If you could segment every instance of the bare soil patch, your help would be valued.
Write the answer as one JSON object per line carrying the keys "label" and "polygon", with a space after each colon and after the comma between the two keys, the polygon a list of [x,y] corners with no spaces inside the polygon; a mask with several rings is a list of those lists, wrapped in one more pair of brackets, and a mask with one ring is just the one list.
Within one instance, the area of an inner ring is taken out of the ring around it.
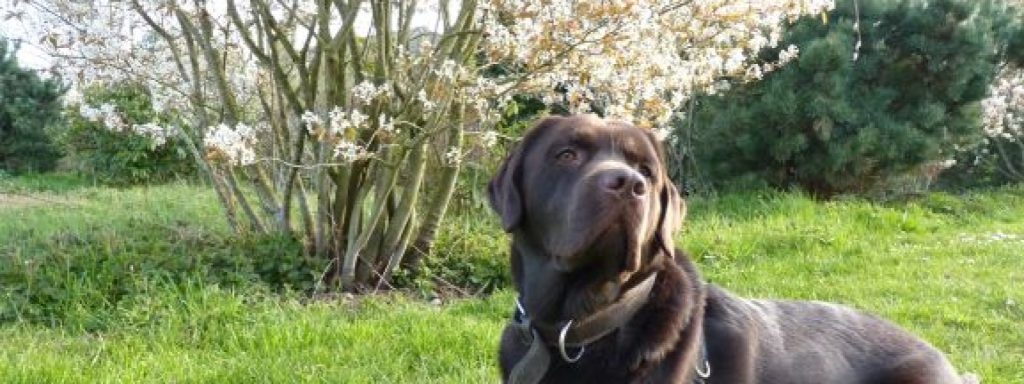
{"label": "bare soil patch", "polygon": [[61,196],[45,193],[18,193],[0,192],[0,209],[11,208],[22,208],[39,206],[54,205],[54,204],[63,205],[74,204],[76,201]]}

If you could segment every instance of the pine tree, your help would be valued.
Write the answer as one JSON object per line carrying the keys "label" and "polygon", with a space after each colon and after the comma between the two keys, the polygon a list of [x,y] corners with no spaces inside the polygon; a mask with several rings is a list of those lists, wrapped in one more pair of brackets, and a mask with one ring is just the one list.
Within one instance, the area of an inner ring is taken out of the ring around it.
{"label": "pine tree", "polygon": [[4,39],[0,39],[0,170],[12,172],[37,171],[47,171],[53,169],[61,154],[47,133],[47,128],[61,121],[61,106],[60,97],[66,89],[57,81],[41,79],[35,72],[20,67],[16,58],[16,47],[11,45]]}
{"label": "pine tree", "polygon": [[[759,179],[781,188],[797,186],[822,197],[845,192],[863,192],[883,185],[893,178],[928,163],[952,158],[955,147],[980,140],[979,104],[994,74],[997,47],[1006,43],[999,38],[1013,21],[996,17],[993,4],[962,0],[907,1],[861,0],[854,2],[839,2],[824,24],[820,18],[797,21],[789,28],[780,47],[796,44],[801,52],[798,59],[756,83],[738,87],[719,96],[700,98],[692,129],[700,171],[716,180]],[[775,60],[779,49],[763,52],[763,60]]]}

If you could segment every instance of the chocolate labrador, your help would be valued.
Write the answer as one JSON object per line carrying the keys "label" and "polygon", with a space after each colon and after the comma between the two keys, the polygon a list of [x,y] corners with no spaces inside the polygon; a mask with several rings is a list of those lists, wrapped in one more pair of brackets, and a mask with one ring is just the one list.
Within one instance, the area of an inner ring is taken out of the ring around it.
{"label": "chocolate labrador", "polygon": [[685,215],[685,205],[667,176],[660,143],[647,131],[621,122],[586,116],[544,118],[529,132],[504,162],[488,189],[491,206],[500,215],[503,228],[512,235],[511,262],[514,284],[519,296],[513,318],[502,334],[499,359],[505,382],[517,383],[814,383],[865,383],[938,384],[970,382],[974,379],[959,377],[944,355],[926,342],[877,317],[829,303],[742,299],[715,285],[704,283],[689,257],[674,248],[672,241]]}

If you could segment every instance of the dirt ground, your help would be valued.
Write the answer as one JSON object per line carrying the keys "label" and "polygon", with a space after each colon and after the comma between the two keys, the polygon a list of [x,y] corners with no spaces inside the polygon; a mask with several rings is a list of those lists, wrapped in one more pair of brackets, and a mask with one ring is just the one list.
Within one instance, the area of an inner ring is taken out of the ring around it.
{"label": "dirt ground", "polygon": [[48,205],[57,204],[69,204],[74,202],[64,197],[56,196],[48,194],[30,193],[16,193],[0,192],[0,209],[9,208],[21,208]]}

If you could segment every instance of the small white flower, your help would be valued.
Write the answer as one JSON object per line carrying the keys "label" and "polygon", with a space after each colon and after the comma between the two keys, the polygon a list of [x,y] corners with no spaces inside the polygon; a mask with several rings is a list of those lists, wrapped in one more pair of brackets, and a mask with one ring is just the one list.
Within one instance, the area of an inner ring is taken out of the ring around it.
{"label": "small white flower", "polygon": [[429,55],[433,50],[433,44],[429,38],[424,37],[420,39],[419,46],[419,53],[423,55]]}
{"label": "small white flower", "polygon": [[378,116],[378,120],[380,125],[380,129],[384,132],[388,134],[397,134],[401,131],[395,127],[393,120],[389,120],[387,116],[383,112]]}
{"label": "small white flower", "polygon": [[240,136],[245,137],[255,137],[256,133],[255,129],[251,126],[241,122],[240,122],[235,125],[235,130]]}
{"label": "small white flower", "polygon": [[421,89],[417,94],[417,98],[422,104],[425,112],[429,112],[433,111],[436,107],[436,103],[429,100],[425,91]]}
{"label": "small white flower", "polygon": [[652,128],[652,133],[658,141],[664,141],[670,136],[671,132],[670,128],[664,127]]}
{"label": "small white flower", "polygon": [[362,158],[365,154],[365,149],[359,145],[347,140],[342,140],[334,147],[334,156],[344,162],[351,162]]}
{"label": "small white flower", "polygon": [[331,134],[338,135],[343,134],[345,130],[351,127],[351,121],[347,117],[345,111],[336,105],[329,114],[330,123],[329,128]]}
{"label": "small white flower", "polygon": [[237,165],[247,165],[255,163],[256,157],[254,146],[256,142],[256,133],[254,129],[244,124],[239,124],[232,128],[223,123],[209,128],[206,135],[203,140],[203,144],[207,149],[223,156],[230,164]]}
{"label": "small white flower", "polygon": [[483,147],[488,148],[493,147],[497,143],[498,137],[497,132],[493,131],[486,131],[481,134],[481,143]]}
{"label": "small white flower", "polygon": [[729,55],[723,66],[725,70],[729,72],[733,72],[741,69],[746,58],[741,49],[731,49]]}
{"label": "small white flower", "polygon": [[458,65],[454,61],[450,59],[446,59],[441,66],[437,71],[438,77],[439,75],[442,79],[451,80],[455,80],[459,72]]}
{"label": "small white flower", "polygon": [[306,111],[301,115],[301,119],[306,126],[307,130],[312,130],[315,125],[320,125],[321,121],[320,117],[313,111]]}
{"label": "small white flower", "polygon": [[124,131],[128,126],[123,119],[118,113],[114,112],[110,112],[103,115],[103,124],[110,130],[118,132]]}
{"label": "small white flower", "polygon": [[151,122],[149,123],[132,125],[132,131],[142,136],[149,138],[153,143],[153,148],[160,147],[166,144],[169,136],[169,130],[157,124]]}
{"label": "small white flower", "polygon": [[763,73],[761,69],[761,66],[757,64],[749,65],[747,72],[745,74],[746,79],[752,81],[761,80],[763,77]]}
{"label": "small white flower", "polygon": [[790,44],[785,50],[779,52],[779,64],[780,66],[784,65],[788,63],[799,56],[799,48],[795,45]]}
{"label": "small white flower", "polygon": [[450,166],[454,166],[460,163],[462,159],[462,154],[459,148],[455,147],[451,147],[444,155],[444,160],[446,164]]}
{"label": "small white flower", "polygon": [[545,93],[541,98],[543,103],[547,105],[551,105],[557,103],[561,100],[561,96],[553,93]]}
{"label": "small white flower", "polygon": [[630,116],[630,112],[624,105],[620,104],[616,104],[607,107],[605,111],[607,117],[625,120]]}
{"label": "small white flower", "polygon": [[349,120],[352,126],[356,128],[362,127],[370,117],[362,113],[358,110],[352,110],[349,115]]}
{"label": "small white flower", "polygon": [[99,106],[99,108],[100,112],[104,115],[108,115],[116,113],[116,106],[110,103],[104,103]]}
{"label": "small white flower", "polygon": [[93,122],[99,122],[102,118],[102,114],[101,110],[89,106],[83,103],[79,108],[79,113],[82,117],[88,121]]}
{"label": "small white flower", "polygon": [[352,96],[353,100],[361,104],[367,104],[377,96],[379,91],[377,87],[372,82],[365,80],[352,88]]}

